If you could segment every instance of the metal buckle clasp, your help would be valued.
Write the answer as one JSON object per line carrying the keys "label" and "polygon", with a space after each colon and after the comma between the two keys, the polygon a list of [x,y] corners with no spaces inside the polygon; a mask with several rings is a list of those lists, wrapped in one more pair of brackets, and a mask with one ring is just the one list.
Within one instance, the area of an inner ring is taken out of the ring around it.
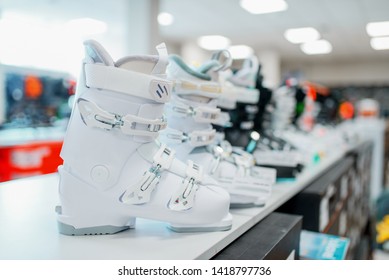
{"label": "metal buckle clasp", "polygon": [[140,117],[132,115],[127,115],[119,119],[122,122],[120,126],[121,131],[125,134],[133,135],[150,136],[157,136],[158,132],[166,128],[167,124],[165,118],[153,120],[147,119]]}
{"label": "metal buckle clasp", "polygon": [[170,167],[175,155],[174,151],[168,148],[163,143],[153,158],[154,165],[150,169],[145,172],[140,180],[136,183],[132,185],[120,196],[119,200],[124,203],[131,204],[141,204],[149,202],[151,198],[151,194],[155,188],[158,184],[161,177],[161,174],[165,168],[166,169],[170,168]]}
{"label": "metal buckle clasp", "polygon": [[94,103],[81,98],[77,100],[78,107],[83,121],[88,126],[101,128],[107,130],[109,130],[116,126],[121,124],[122,122],[119,116],[107,112],[103,110]]}
{"label": "metal buckle clasp", "polygon": [[181,186],[175,194],[171,198],[168,204],[169,209],[176,211],[183,211],[191,209],[193,207],[194,203],[195,194],[198,188],[198,182],[202,180],[203,172],[202,167],[196,164],[189,160],[188,163],[188,167],[186,173],[187,177],[183,180]]}
{"label": "metal buckle clasp", "polygon": [[129,204],[134,204],[134,205],[147,203],[150,199],[152,192],[158,184],[161,176],[160,171],[161,165],[157,165],[152,167],[144,173],[142,177],[138,182],[133,185],[126,191],[120,196],[119,200],[124,203]]}

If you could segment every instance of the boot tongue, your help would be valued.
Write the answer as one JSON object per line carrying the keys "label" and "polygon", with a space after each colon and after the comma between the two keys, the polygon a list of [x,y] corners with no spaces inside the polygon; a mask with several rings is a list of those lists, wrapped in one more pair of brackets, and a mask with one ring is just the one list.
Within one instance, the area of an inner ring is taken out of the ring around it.
{"label": "boot tongue", "polygon": [[155,47],[157,48],[158,55],[137,55],[127,56],[120,59],[115,63],[112,58],[109,54],[97,41],[93,40],[87,40],[84,42],[85,50],[85,58],[87,62],[92,63],[99,63],[103,64],[107,66],[113,66],[124,69],[142,73],[154,75],[162,78],[166,78],[166,68],[168,64],[168,55],[165,43],[163,43]]}
{"label": "boot tongue", "polygon": [[146,74],[150,74],[155,65],[158,60],[158,56],[128,56],[121,59],[117,62],[115,64],[117,67],[122,69],[129,70]]}
{"label": "boot tongue", "polygon": [[150,75],[150,74],[156,76],[163,78],[166,78],[166,68],[168,64],[168,55],[166,45],[163,43],[155,47],[159,55],[137,55],[127,56],[120,59],[115,63],[116,67],[124,69],[138,72]]}
{"label": "boot tongue", "polygon": [[85,52],[85,58],[88,62],[93,63],[101,63],[108,66],[114,66],[114,62],[112,58],[109,54],[97,41],[93,40],[87,40],[84,42]]}

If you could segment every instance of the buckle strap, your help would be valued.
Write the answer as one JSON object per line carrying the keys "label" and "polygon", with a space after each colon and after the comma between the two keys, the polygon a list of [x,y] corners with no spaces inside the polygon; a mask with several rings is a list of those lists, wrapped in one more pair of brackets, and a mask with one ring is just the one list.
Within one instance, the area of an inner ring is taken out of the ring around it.
{"label": "buckle strap", "polygon": [[77,102],[82,120],[88,126],[107,130],[111,130],[115,128],[119,128],[122,132],[127,135],[131,135],[148,136],[156,138],[158,136],[158,132],[166,128],[168,124],[164,118],[152,120],[133,115],[128,114],[123,116],[105,111],[95,103],[81,98],[77,100]]}
{"label": "buckle strap", "polygon": [[175,151],[168,148],[163,143],[153,158],[153,163],[149,170],[145,171],[141,179],[136,183],[132,185],[120,196],[119,200],[124,203],[137,205],[138,204],[143,204],[149,202],[151,198],[151,194],[158,184],[161,177],[161,174],[164,170],[169,169],[172,163],[175,156]]}
{"label": "buckle strap", "polygon": [[211,108],[203,106],[200,106],[195,108],[191,106],[185,104],[181,102],[176,101],[173,103],[167,104],[166,106],[173,114],[174,115],[178,117],[193,117],[193,118],[196,122],[205,123],[213,123],[218,121],[221,117],[222,116],[221,111],[219,108]]}
{"label": "buckle strap", "polygon": [[212,123],[212,124],[227,128],[231,127],[233,126],[233,122],[232,124],[229,113],[221,111],[218,119],[213,122]]}
{"label": "buckle strap", "polygon": [[168,204],[168,208],[174,211],[183,211],[188,210],[192,208],[194,204],[195,195],[198,188],[198,183],[202,181],[203,175],[203,171],[202,167],[194,163],[190,160],[188,160],[188,166],[186,170],[186,177],[183,181],[180,187],[177,191],[171,198]]}
{"label": "buckle strap", "polygon": [[[175,151],[168,148],[162,143],[159,149],[153,158],[153,163],[149,170],[146,171],[138,182],[132,185],[119,197],[119,201],[126,204],[137,205],[144,204],[150,201],[152,193],[160,181],[161,173],[165,170],[170,169],[175,156]],[[191,209],[194,205],[195,195],[203,176],[203,168],[189,160],[186,172],[186,176],[177,190],[171,197],[168,203],[167,207],[174,211],[183,211]]]}
{"label": "buckle strap", "polygon": [[[145,98],[153,100],[159,103],[167,103],[170,99],[172,87],[172,82],[162,78],[116,67],[100,65],[98,64],[85,64],[85,82],[87,87],[109,90],[123,93],[142,98]],[[162,66],[157,64],[155,72],[160,71]]]}
{"label": "buckle strap", "polygon": [[193,147],[197,147],[209,145],[209,144],[213,143],[216,137],[216,130],[212,129],[213,130],[202,130],[194,131],[190,133],[185,133],[178,130],[174,129],[168,127],[161,135],[164,139],[165,141],[169,143],[173,143],[177,144],[187,142]]}
{"label": "buckle strap", "polygon": [[271,195],[272,185],[267,182],[266,181],[249,176],[236,176],[232,177],[222,177],[216,178],[221,186],[227,189],[230,194],[237,195],[243,195],[251,197],[262,198],[267,198]]}
{"label": "buckle strap", "polygon": [[213,95],[222,93],[222,88],[219,84],[214,82],[210,82],[198,83],[185,80],[175,80],[173,86],[173,91],[181,94],[197,92],[201,92],[207,95],[211,94]]}

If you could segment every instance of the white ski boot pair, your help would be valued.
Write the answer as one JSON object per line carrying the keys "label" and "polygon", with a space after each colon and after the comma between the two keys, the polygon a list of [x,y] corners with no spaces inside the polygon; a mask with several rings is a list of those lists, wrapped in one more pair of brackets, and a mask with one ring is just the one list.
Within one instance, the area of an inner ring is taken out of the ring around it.
{"label": "white ski boot pair", "polygon": [[85,41],[86,56],[78,82],[75,102],[61,154],[65,164],[59,167],[60,181],[59,191],[61,206],[57,207],[59,231],[67,235],[85,235],[112,234],[135,226],[136,217],[168,222],[170,228],[176,231],[213,231],[231,229],[232,217],[229,213],[230,200],[227,191],[214,185],[214,180],[204,174],[202,167],[189,160],[186,164],[177,159],[175,151],[156,141],[158,134],[168,125],[163,115],[165,103],[170,100],[172,93],[172,82],[166,79],[165,70],[168,62],[167,52],[164,44],[157,46],[159,56],[129,56],[114,62],[108,53],[96,41]]}
{"label": "white ski boot pair", "polygon": [[[230,144],[217,136],[216,130],[212,128],[212,124],[221,124],[229,118],[216,106],[226,92],[228,87],[218,82],[218,71],[222,71],[229,66],[228,58],[223,64],[218,61],[221,53],[214,55],[212,60],[201,67],[197,70],[186,65],[179,56],[169,56],[168,78],[174,82],[173,95],[165,110],[168,121],[168,127],[161,135],[162,141],[167,143],[177,151],[177,156],[182,160],[190,159],[202,165],[207,173],[217,180],[217,182],[229,192],[231,197],[231,207],[240,208],[244,207],[263,206],[270,197],[272,186],[275,182],[275,170],[267,168],[256,167],[252,156],[242,150],[232,148]],[[227,98],[232,99],[230,94]]]}

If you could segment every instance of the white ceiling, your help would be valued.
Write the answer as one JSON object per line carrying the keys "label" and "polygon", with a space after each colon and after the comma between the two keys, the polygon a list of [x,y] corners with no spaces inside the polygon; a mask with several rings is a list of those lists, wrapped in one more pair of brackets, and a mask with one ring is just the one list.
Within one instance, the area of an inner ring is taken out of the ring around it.
{"label": "white ceiling", "polygon": [[[287,11],[269,14],[253,15],[242,9],[239,4],[239,0],[161,0],[161,10],[174,14],[175,20],[173,25],[161,28],[163,36],[175,41],[192,40],[201,35],[219,34],[230,38],[233,44],[247,44],[258,50],[269,49],[278,51],[284,60],[380,60],[384,59],[389,60],[389,51],[375,51],[370,47],[369,38],[365,30],[366,24],[371,21],[389,20],[389,0],[286,0],[289,6]],[[330,41],[333,46],[333,51],[330,55],[308,56],[302,53],[298,45],[294,45],[288,42],[283,36],[284,31],[289,28],[305,27],[308,26],[315,27],[321,34],[323,39]]]}
{"label": "white ceiling", "polygon": [[[202,35],[219,34],[229,37],[233,44],[247,44],[258,50],[274,50],[280,53],[283,61],[312,60],[326,61],[355,60],[364,60],[389,61],[389,51],[375,51],[370,47],[369,38],[365,30],[366,23],[373,21],[389,20],[389,0],[286,0],[289,6],[287,11],[277,13],[258,15],[249,14],[239,6],[239,0],[160,0],[160,10],[173,14],[175,18],[174,24],[167,27],[161,27],[161,36],[171,42],[195,41],[197,37]],[[125,14],[125,1],[144,1],[141,0],[54,0],[0,0],[0,11],[10,9],[32,14],[53,21],[62,21],[83,16],[93,17],[106,21],[109,25],[110,32],[117,32],[126,21]],[[334,51],[329,55],[309,56],[302,53],[298,45],[294,45],[285,40],[282,33],[288,28],[304,27],[311,26],[319,30],[323,38],[331,42]]]}

